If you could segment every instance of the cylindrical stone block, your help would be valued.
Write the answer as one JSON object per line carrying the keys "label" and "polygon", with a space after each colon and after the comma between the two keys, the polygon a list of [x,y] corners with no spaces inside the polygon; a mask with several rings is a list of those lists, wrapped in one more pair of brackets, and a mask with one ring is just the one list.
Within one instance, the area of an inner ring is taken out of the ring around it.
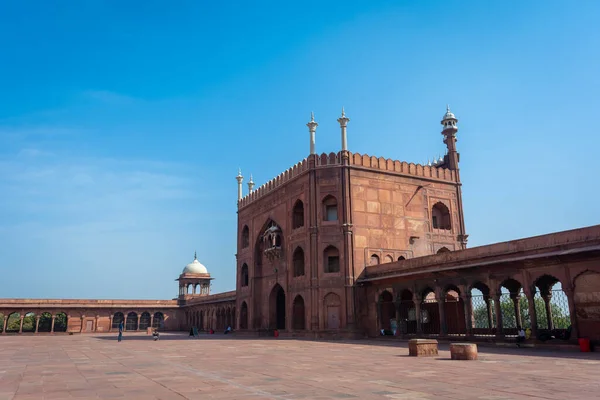
{"label": "cylindrical stone block", "polygon": [[477,360],[478,354],[477,345],[473,343],[451,343],[450,346],[451,360]]}

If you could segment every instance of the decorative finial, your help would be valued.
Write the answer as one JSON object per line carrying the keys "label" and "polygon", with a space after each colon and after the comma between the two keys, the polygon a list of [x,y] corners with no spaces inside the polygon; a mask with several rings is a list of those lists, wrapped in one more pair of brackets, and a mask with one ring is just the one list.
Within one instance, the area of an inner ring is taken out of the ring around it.
{"label": "decorative finial", "polygon": [[342,117],[345,117],[345,111],[343,106],[342,109]]}
{"label": "decorative finial", "polygon": [[449,104],[447,104],[447,112],[450,112]]}
{"label": "decorative finial", "polygon": [[197,255],[195,250],[194,256],[194,260],[197,260]]}
{"label": "decorative finial", "polygon": [[309,122],[314,122],[314,112],[311,112],[311,121]]}

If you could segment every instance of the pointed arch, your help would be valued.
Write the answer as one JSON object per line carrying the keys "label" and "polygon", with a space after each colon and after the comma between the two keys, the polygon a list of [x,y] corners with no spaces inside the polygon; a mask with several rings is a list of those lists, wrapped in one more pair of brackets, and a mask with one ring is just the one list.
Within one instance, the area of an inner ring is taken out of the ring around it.
{"label": "pointed arch", "polygon": [[297,295],[294,299],[293,303],[292,320],[292,326],[294,330],[306,330],[305,321],[305,304],[303,299],[301,295]]}
{"label": "pointed arch", "polygon": [[247,302],[243,301],[240,308],[240,329],[248,329],[248,309]]}
{"label": "pointed arch", "polygon": [[448,208],[443,202],[438,202],[433,205],[431,212],[432,220],[432,225],[433,229],[451,230],[451,220],[450,213]]}
{"label": "pointed arch", "polygon": [[249,237],[249,229],[247,225],[244,225],[241,232],[241,248],[246,248],[248,247],[250,242]]}
{"label": "pointed arch", "polygon": [[380,264],[380,259],[378,255],[376,254],[372,254],[370,258],[370,264],[371,266]]}
{"label": "pointed arch", "polygon": [[296,229],[304,226],[304,205],[303,203],[299,198],[295,203],[293,207],[292,214],[292,229]]}
{"label": "pointed arch", "polygon": [[247,287],[249,284],[249,274],[248,265],[245,263],[243,263],[241,270],[241,276],[240,278],[242,287]]}
{"label": "pointed arch", "polygon": [[277,329],[282,330],[286,328],[286,297],[284,289],[279,284],[275,284],[275,285],[271,291],[269,298],[270,319],[269,324],[271,329]]}
{"label": "pointed arch", "polygon": [[329,330],[339,330],[341,327],[341,301],[339,295],[331,292],[324,297],[323,302],[325,322],[325,328]]}
{"label": "pointed arch", "polygon": [[339,219],[338,214],[338,203],[336,198],[332,195],[328,195],[322,200],[323,210],[323,221],[336,221]]}
{"label": "pointed arch", "polygon": [[323,254],[324,258],[323,263],[324,261],[324,273],[340,273],[340,262],[339,251],[334,245],[330,245],[325,248]]}
{"label": "pointed arch", "polygon": [[305,276],[305,256],[302,247],[298,246],[295,250],[293,254],[292,260],[293,268],[293,277]]}

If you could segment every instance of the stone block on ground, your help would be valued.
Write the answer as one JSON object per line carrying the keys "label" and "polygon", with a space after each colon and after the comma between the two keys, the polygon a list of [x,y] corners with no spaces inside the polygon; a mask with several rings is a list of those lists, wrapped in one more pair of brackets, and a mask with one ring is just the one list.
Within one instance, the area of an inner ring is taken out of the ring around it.
{"label": "stone block on ground", "polygon": [[475,343],[451,343],[450,346],[451,360],[477,360],[478,355],[477,346]]}
{"label": "stone block on ground", "polygon": [[438,355],[438,341],[434,339],[410,339],[409,342],[409,356],[421,357],[422,356],[434,356]]}

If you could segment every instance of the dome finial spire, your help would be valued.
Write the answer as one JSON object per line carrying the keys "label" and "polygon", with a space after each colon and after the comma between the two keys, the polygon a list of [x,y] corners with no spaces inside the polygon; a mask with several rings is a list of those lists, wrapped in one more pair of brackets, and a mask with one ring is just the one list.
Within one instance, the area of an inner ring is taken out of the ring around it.
{"label": "dome finial spire", "polygon": [[194,260],[197,260],[197,254],[195,250],[194,256]]}

